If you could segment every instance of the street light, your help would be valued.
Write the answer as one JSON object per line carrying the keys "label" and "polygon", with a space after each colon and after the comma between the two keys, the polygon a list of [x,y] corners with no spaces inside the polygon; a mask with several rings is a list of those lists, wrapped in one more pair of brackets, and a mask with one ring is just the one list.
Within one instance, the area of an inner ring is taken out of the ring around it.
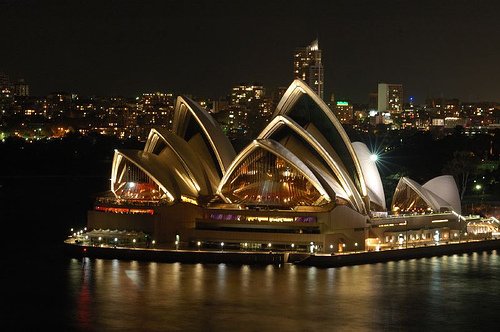
{"label": "street light", "polygon": [[223,252],[224,243],[225,242],[221,242],[220,245],[221,245],[221,249]]}
{"label": "street light", "polygon": [[197,242],[198,250],[200,250],[201,242],[199,241]]}

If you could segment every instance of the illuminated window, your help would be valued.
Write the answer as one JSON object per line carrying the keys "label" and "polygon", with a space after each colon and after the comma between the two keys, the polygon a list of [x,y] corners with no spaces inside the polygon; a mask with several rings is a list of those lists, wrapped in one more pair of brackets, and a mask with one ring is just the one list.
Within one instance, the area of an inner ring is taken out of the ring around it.
{"label": "illuminated window", "polygon": [[117,182],[114,185],[114,191],[117,196],[123,199],[132,200],[158,200],[166,198],[166,193],[161,190],[157,183],[144,172],[135,165],[124,160],[119,167],[119,172],[120,176],[117,178]]}
{"label": "illuminated window", "polygon": [[328,203],[314,186],[303,174],[290,164],[283,159],[264,149],[257,149],[246,157],[246,158],[231,175],[222,189],[223,195],[228,198],[234,203],[241,203],[249,205],[257,205],[293,207],[299,205],[320,205]]}
{"label": "illuminated window", "polygon": [[412,188],[404,182],[400,182],[397,187],[395,193],[393,197],[392,206],[392,211],[395,213],[415,213],[432,212],[432,209],[422,197]]}

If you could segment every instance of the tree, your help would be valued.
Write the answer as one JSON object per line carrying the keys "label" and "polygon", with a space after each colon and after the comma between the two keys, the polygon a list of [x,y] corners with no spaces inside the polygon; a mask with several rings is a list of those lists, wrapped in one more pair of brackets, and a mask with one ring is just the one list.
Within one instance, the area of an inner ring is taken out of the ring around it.
{"label": "tree", "polygon": [[446,163],[443,169],[443,174],[449,174],[454,176],[456,182],[459,188],[460,196],[461,200],[462,200],[466,190],[470,173],[474,171],[476,164],[477,166],[478,159],[474,153],[470,151],[455,151],[451,160]]}

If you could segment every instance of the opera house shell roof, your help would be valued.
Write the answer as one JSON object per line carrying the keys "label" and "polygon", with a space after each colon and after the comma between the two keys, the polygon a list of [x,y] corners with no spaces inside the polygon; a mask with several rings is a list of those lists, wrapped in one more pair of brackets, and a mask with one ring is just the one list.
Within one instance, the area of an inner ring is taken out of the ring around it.
{"label": "opera house shell roof", "polygon": [[454,179],[451,175],[443,175],[432,179],[422,185],[407,177],[402,177],[397,186],[393,198],[391,210],[396,213],[411,213],[434,212],[453,211],[461,215],[461,208],[459,192]]}
{"label": "opera house shell roof", "polygon": [[[216,205],[293,210],[328,211],[339,205],[345,206],[362,215],[370,215],[370,211],[386,211],[385,196],[379,173],[366,145],[360,142],[351,142],[339,121],[325,103],[302,80],[295,80],[288,88],[278,105],[269,123],[249,145],[237,154],[218,124],[206,110],[189,98],[181,96],[177,98],[172,130],[152,129],[143,150],[116,150],[112,166],[111,189],[117,199],[159,202],[171,204],[181,201],[207,207]],[[450,178],[445,177],[432,180],[422,186],[407,178],[401,179],[399,193],[409,188],[435,211],[446,205],[456,210],[460,205],[455,194],[449,194],[444,188],[452,185]]]}

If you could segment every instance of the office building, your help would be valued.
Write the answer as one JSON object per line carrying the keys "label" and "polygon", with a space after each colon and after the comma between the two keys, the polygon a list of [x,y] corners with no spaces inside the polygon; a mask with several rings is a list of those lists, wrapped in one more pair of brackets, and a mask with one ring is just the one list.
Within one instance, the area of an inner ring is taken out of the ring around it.
{"label": "office building", "polygon": [[322,99],[324,94],[324,70],[322,62],[322,52],[319,48],[318,38],[308,46],[295,49],[294,58],[294,78],[302,80],[311,87],[316,94]]}

